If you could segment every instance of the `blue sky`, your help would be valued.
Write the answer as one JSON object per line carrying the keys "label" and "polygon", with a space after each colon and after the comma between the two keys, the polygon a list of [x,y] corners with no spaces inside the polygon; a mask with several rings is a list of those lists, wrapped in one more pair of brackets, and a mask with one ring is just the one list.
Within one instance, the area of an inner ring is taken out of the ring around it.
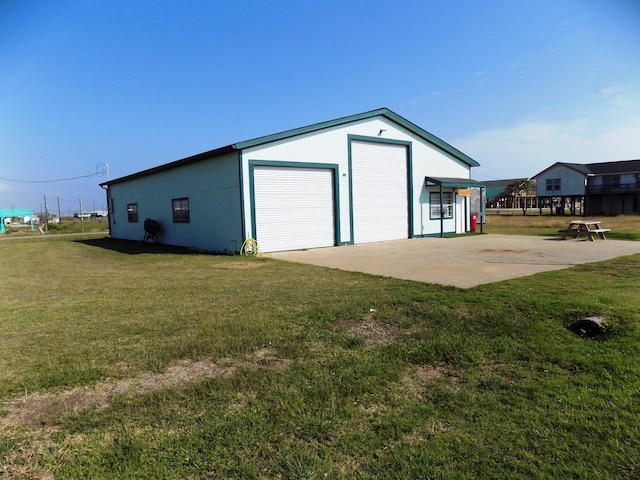
{"label": "blue sky", "polygon": [[587,162],[640,159],[640,2],[633,0],[428,0],[220,1],[108,0],[0,0],[0,208],[41,208],[44,196],[54,214],[59,200],[63,215],[76,211],[81,198],[85,209],[104,209],[105,195],[98,185],[107,178],[99,164],[108,164],[111,179],[235,142],[382,107],[389,108],[456,147],[482,164],[472,170],[472,178],[483,180],[532,176],[556,161]]}

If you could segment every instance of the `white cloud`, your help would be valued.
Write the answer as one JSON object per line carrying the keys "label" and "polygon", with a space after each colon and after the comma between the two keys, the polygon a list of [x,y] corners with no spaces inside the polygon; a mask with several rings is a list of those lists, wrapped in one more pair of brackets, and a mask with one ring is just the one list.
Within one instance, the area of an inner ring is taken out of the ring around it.
{"label": "white cloud", "polygon": [[640,99],[626,88],[622,86],[613,86],[602,89],[600,92],[601,97],[613,107],[615,113],[626,112],[633,113],[634,116],[637,116],[638,109],[640,108]]}
{"label": "white cloud", "polygon": [[602,89],[600,91],[601,96],[606,97],[610,97],[615,95],[621,92],[622,88],[619,86],[610,86]]}
{"label": "white cloud", "polygon": [[634,95],[627,89],[620,87],[610,87],[599,92],[607,105],[599,106],[598,112],[591,115],[563,122],[555,121],[524,122],[509,128],[480,131],[466,138],[457,139],[452,142],[455,146],[479,162],[481,166],[472,170],[472,175],[480,180],[525,177],[533,176],[556,162],[588,163],[636,159],[640,159],[640,118],[637,114],[640,97]]}

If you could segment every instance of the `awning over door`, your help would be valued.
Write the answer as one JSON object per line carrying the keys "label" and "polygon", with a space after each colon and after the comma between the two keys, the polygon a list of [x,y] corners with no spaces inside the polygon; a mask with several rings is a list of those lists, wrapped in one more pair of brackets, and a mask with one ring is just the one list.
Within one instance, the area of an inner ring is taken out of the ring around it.
{"label": "awning over door", "polygon": [[482,182],[476,181],[472,179],[456,178],[442,177],[425,177],[425,182],[427,186],[437,186],[457,188],[485,188],[485,186]]}
{"label": "awning over door", "polygon": [[[440,212],[443,211],[443,192],[444,188],[480,188],[480,214],[482,220],[484,218],[484,195],[485,185],[481,182],[472,179],[445,177],[427,177],[425,179],[425,185],[428,187],[438,186],[440,190]],[[441,213],[440,218],[440,237],[444,237],[444,217]],[[481,220],[480,223],[481,233],[482,231],[484,222]]]}

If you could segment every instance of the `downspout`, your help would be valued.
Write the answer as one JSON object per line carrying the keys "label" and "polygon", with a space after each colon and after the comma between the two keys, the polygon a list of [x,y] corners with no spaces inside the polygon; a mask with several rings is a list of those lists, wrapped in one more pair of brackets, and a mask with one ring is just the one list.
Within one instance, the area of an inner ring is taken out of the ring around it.
{"label": "downspout", "polygon": [[[463,199],[464,203],[464,209],[463,216],[464,220],[463,233],[467,233],[470,229],[470,225],[469,224],[470,220],[470,216],[469,214],[471,210],[472,205],[471,202],[471,197],[468,197]],[[482,195],[480,195],[480,201],[482,201]]]}
{"label": "downspout", "polygon": [[[242,150],[238,150],[238,174],[239,190],[240,212],[241,223],[240,242],[240,247],[241,247],[248,238],[247,233],[247,224],[245,216],[244,184],[244,180],[243,157]],[[238,248],[238,252],[239,254],[242,248]]]}
{"label": "downspout", "polygon": [[486,202],[484,201],[485,193],[484,195],[485,188],[481,186],[480,191],[480,233],[483,233],[483,226],[485,219],[485,206]]}
{"label": "downspout", "polygon": [[99,185],[106,193],[107,207],[108,217],[109,233],[109,237],[113,238],[112,229],[112,223],[115,219],[113,210],[111,206],[110,192],[108,187],[103,185]]}
{"label": "downspout", "polygon": [[440,185],[440,238],[443,238],[444,224],[443,200],[443,186],[441,182]]}

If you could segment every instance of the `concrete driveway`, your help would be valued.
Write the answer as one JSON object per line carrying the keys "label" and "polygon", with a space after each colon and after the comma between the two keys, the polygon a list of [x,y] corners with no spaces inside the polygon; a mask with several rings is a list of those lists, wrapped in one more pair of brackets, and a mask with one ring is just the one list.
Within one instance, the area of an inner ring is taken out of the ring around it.
{"label": "concrete driveway", "polygon": [[410,280],[468,288],[478,285],[531,275],[539,272],[562,269],[573,265],[600,261],[616,257],[640,253],[640,242],[607,240],[560,239],[556,238],[486,234],[451,238],[422,238],[296,251],[272,253],[272,257],[277,259]]}

